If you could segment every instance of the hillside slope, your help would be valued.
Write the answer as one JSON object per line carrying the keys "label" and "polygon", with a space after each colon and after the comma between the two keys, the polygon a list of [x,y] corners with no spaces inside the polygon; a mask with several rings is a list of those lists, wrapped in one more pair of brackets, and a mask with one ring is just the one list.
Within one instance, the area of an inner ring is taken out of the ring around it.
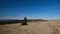
{"label": "hillside slope", "polygon": [[0,25],[0,34],[60,34],[60,21],[51,21],[43,22],[37,21],[39,22],[29,22],[28,25],[22,26],[21,27],[21,23],[13,24],[11,24],[7,25],[9,24],[4,25]]}

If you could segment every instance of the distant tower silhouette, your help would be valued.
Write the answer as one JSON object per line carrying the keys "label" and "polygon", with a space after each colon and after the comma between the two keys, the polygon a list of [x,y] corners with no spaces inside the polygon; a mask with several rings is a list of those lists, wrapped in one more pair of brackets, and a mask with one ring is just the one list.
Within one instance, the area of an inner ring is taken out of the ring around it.
{"label": "distant tower silhouette", "polygon": [[27,22],[27,17],[24,17],[24,21]]}

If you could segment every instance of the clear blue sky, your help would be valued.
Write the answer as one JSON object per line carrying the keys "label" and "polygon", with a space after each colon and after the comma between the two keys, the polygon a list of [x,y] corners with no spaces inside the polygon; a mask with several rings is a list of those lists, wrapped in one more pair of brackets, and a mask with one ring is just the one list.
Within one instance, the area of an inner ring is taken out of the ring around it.
{"label": "clear blue sky", "polygon": [[30,19],[37,19],[35,18],[40,19],[60,19],[60,0],[0,0],[0,19],[23,19],[24,16],[26,16]]}

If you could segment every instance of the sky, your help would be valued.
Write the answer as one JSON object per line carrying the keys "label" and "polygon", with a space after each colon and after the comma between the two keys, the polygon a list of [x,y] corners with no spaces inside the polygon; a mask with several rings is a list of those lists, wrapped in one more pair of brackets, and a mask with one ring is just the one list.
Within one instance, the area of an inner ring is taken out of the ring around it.
{"label": "sky", "polygon": [[23,19],[25,16],[29,19],[60,19],[60,0],[0,0],[0,19]]}

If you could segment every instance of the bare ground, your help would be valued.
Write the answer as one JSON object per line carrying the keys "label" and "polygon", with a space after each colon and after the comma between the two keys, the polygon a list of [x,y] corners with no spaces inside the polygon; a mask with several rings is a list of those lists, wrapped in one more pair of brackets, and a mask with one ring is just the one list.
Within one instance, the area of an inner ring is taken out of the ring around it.
{"label": "bare ground", "polygon": [[43,22],[39,21],[35,22],[28,22],[28,25],[22,26],[21,27],[21,23],[13,24],[0,25],[0,34],[60,34],[60,20],[56,21],[58,20],[54,21],[49,21]]}

